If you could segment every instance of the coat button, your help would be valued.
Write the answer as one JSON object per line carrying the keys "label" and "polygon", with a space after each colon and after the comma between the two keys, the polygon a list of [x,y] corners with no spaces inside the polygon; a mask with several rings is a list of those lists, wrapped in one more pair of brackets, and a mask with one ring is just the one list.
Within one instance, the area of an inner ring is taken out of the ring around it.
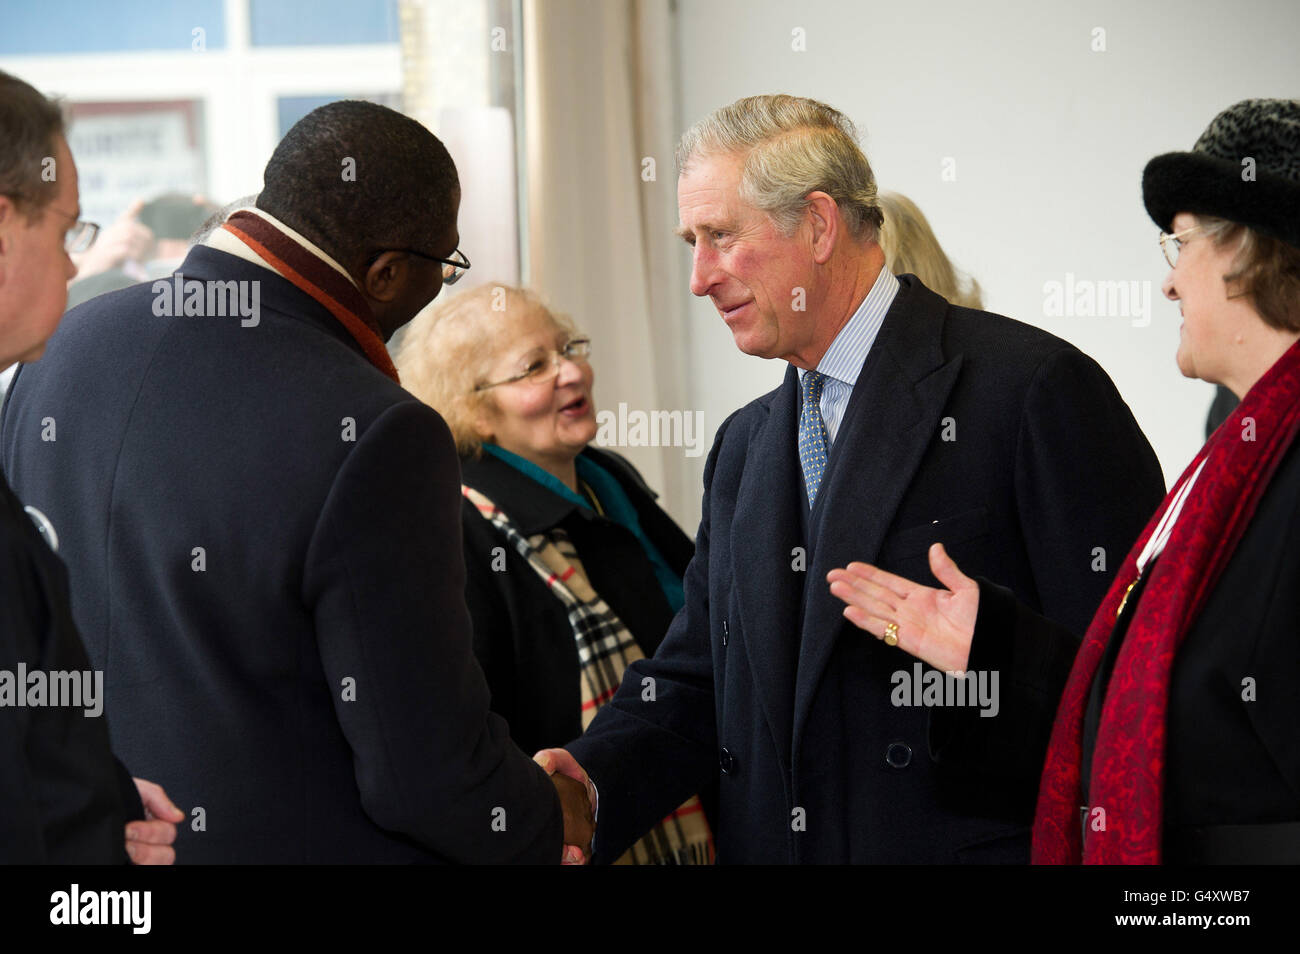
{"label": "coat button", "polygon": [[723,774],[729,775],[733,773],[736,767],[736,760],[732,753],[724,746],[720,752],[720,768]]}
{"label": "coat button", "polygon": [[894,742],[888,746],[886,754],[886,761],[889,766],[896,768],[902,768],[906,767],[910,764],[912,753],[910,746],[902,742]]}
{"label": "coat button", "polygon": [[729,630],[727,621],[724,617],[722,621],[722,646],[727,647],[729,636]]}

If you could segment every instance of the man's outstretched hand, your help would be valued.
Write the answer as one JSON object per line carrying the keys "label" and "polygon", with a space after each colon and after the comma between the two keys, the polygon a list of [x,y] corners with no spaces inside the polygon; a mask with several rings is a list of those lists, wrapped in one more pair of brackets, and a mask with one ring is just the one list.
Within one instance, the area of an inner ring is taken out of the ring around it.
{"label": "man's outstretched hand", "polygon": [[594,835],[595,792],[587,774],[565,749],[547,749],[538,752],[533,758],[549,775],[560,797],[564,822],[564,851],[561,861],[565,864],[585,864],[589,859],[590,846]]}
{"label": "man's outstretched hand", "polygon": [[843,614],[853,624],[882,640],[892,630],[899,648],[943,672],[963,672],[967,667],[979,607],[979,587],[976,581],[962,573],[940,542],[930,546],[929,559],[932,572],[945,589],[931,588],[884,571],[872,565],[856,562],[829,572],[830,593],[847,604]]}

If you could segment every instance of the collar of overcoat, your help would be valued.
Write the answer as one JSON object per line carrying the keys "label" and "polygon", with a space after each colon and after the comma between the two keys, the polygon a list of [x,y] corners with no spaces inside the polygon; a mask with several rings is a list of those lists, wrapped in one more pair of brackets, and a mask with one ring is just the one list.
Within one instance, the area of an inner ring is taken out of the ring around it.
{"label": "collar of overcoat", "polygon": [[[769,397],[767,418],[752,432],[730,532],[731,571],[744,633],[742,642],[756,680],[761,706],[784,759],[797,759],[808,715],[835,643],[845,626],[842,602],[830,594],[825,574],[854,560],[874,562],[927,446],[936,438],[941,415],[962,363],[960,354],[946,357],[941,342],[949,303],[906,274],[866,359],[833,444],[816,504],[803,520],[797,508],[807,508],[796,444],[800,399],[796,368],[789,366],[783,385]],[[853,628],[853,638],[871,638]]]}
{"label": "collar of overcoat", "polygon": [[[250,261],[222,250],[204,245],[197,245],[191,248],[176,272],[153,281],[154,285],[174,286],[177,274],[185,281],[237,281],[258,283],[260,310],[310,325],[343,343],[363,360],[368,361],[362,348],[336,317],[323,305],[268,266]],[[249,327],[248,334],[257,334],[257,327]],[[259,322],[267,318],[259,315]]]}

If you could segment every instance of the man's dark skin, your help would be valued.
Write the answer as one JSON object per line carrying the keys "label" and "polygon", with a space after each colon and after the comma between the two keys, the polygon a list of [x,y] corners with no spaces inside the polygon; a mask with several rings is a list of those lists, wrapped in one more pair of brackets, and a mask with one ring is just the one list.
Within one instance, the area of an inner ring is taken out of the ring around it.
{"label": "man's dark skin", "polygon": [[[443,285],[443,267],[441,263],[402,251],[384,251],[370,263],[365,258],[341,262],[367,301],[385,342],[439,294]],[[443,240],[427,254],[449,259],[460,243],[457,221],[461,193],[458,188],[452,196],[453,213]]]}
{"label": "man's dark skin", "polygon": [[[443,285],[443,264],[402,251],[384,251],[368,265],[365,259],[341,262],[365,298],[385,341],[439,294]],[[560,773],[551,773],[550,777],[559,795],[564,820],[565,863],[581,863],[586,860],[594,832],[594,820],[586,787],[581,783]],[[456,223],[461,195],[458,189],[452,199],[453,213],[443,240],[427,254],[450,259],[459,244],[459,231]]]}

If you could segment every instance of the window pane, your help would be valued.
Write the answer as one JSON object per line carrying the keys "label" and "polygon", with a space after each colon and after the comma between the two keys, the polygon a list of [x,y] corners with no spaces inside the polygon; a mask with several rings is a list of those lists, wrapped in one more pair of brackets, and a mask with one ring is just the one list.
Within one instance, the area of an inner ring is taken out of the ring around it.
{"label": "window pane", "polygon": [[279,137],[283,137],[294,124],[313,110],[330,103],[345,99],[357,99],[371,102],[401,111],[401,97],[399,93],[381,93],[377,94],[357,93],[337,93],[305,96],[288,96],[278,97],[277,102]]}
{"label": "window pane", "polygon": [[226,43],[223,0],[171,0],[163,4],[154,0],[116,0],[112,4],[99,0],[42,0],[38,2],[5,3],[0,30],[0,54],[49,54],[146,50],[192,50],[199,36],[194,30],[202,30],[203,49],[211,50],[223,48]]}
{"label": "window pane", "polygon": [[68,142],[77,164],[83,217],[107,226],[136,199],[146,200],[162,193],[177,192],[189,194],[204,193],[207,187],[203,138],[202,103],[194,100],[120,103],[72,103]]}
{"label": "window pane", "polygon": [[252,46],[358,44],[396,43],[399,39],[397,0],[250,0],[250,31]]}

